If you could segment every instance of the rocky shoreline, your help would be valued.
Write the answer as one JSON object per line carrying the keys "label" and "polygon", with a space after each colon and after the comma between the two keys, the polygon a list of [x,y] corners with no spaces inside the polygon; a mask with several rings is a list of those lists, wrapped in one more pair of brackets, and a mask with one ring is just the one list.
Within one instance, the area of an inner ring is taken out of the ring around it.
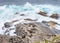
{"label": "rocky shoreline", "polygon": [[[51,31],[53,30],[48,27],[43,23],[38,22],[34,22],[30,21],[31,22],[26,23],[28,22],[20,23],[19,23],[15,25],[15,29],[16,29],[14,33],[17,35],[13,36],[10,36],[9,33],[4,35],[0,35],[0,43],[39,43],[39,41],[47,40],[51,41],[52,38],[58,36],[56,32],[55,31]],[[8,29],[11,28],[7,25],[5,25],[9,27],[7,27]],[[40,43],[44,43],[46,42],[42,42]],[[9,32],[8,30],[6,33]],[[54,43],[55,43],[55,42],[54,41]]]}
{"label": "rocky shoreline", "polygon": [[[6,11],[7,14],[4,15],[3,13],[4,16],[1,17],[1,21],[2,19],[1,24],[3,25],[0,25],[2,28],[1,29],[2,33],[1,31],[0,35],[1,33],[0,38],[0,43],[60,43],[60,24],[59,20],[60,22],[60,17],[58,13],[54,13],[54,12],[51,13],[50,11],[46,12],[45,13],[46,8],[45,10],[44,5],[42,9],[45,11],[40,11],[39,9],[36,5],[35,7],[28,3],[25,5],[23,5],[25,6],[20,8],[18,5],[16,9],[16,5],[15,7],[14,5],[9,7],[7,4],[6,9],[5,8],[4,6],[4,10],[5,9],[4,11]],[[17,10],[17,12],[13,12],[16,10]],[[7,23],[5,20],[8,20]],[[12,21],[8,21],[10,20],[12,20]],[[31,10],[30,8],[31,6]],[[12,9],[10,9],[11,7]],[[11,12],[9,11],[11,10]],[[19,13],[18,11],[19,9]],[[37,11],[39,10],[39,12]],[[3,18],[4,20],[2,20]],[[35,8],[36,7],[38,8]],[[34,11],[31,11],[32,10]],[[9,16],[6,16],[7,15]],[[14,19],[16,20],[13,20]]]}

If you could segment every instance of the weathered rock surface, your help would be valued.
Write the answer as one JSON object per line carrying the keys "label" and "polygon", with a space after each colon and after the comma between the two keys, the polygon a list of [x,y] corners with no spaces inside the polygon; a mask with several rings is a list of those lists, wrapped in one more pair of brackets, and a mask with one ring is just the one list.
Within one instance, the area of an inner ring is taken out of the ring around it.
{"label": "weathered rock surface", "polygon": [[[24,23],[22,24],[21,23],[16,25],[16,34],[22,38],[27,38],[33,42],[34,40],[45,40],[45,39],[48,39],[51,38],[52,36],[55,36],[55,33],[50,30],[51,29],[45,26],[43,23],[35,22],[34,23]],[[23,32],[22,31],[23,31]],[[33,40],[33,41],[32,41]]]}
{"label": "weathered rock surface", "polygon": [[39,11],[41,12],[37,13],[43,16],[47,16],[47,13],[45,12]]}
{"label": "weathered rock surface", "polygon": [[45,25],[43,24],[45,23],[36,22],[32,22],[26,23],[27,22],[23,23],[19,23],[15,25],[16,29],[16,36],[8,36],[0,35],[0,42],[3,43],[31,43],[44,40],[48,40],[55,36],[56,36],[54,32],[49,28]]}
{"label": "weathered rock surface", "polygon": [[0,35],[0,43],[26,43],[26,40],[28,43],[27,39],[21,39],[20,37],[16,36],[10,36]]}
{"label": "weathered rock surface", "polygon": [[32,21],[37,21],[37,19],[33,19],[27,18],[23,20]]}
{"label": "weathered rock surface", "polygon": [[12,25],[12,23],[10,22],[6,22],[5,24],[4,22],[4,27],[7,28],[11,27]]}
{"label": "weathered rock surface", "polygon": [[59,18],[58,14],[53,14],[49,17],[57,19]]}

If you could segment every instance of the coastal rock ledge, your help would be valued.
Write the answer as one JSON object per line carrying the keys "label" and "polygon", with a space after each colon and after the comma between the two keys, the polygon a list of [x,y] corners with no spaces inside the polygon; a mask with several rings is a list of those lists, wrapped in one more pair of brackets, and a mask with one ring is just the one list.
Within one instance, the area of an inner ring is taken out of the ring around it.
{"label": "coastal rock ledge", "polygon": [[[16,31],[15,29],[16,33],[15,31],[16,36],[12,36],[4,35],[0,35],[0,43],[39,43],[40,41],[47,40],[51,41],[52,37],[56,37],[55,31],[54,33],[48,26],[47,26],[42,23],[38,22],[31,22],[27,23],[19,23],[15,25]],[[44,43],[43,41],[42,43]]]}

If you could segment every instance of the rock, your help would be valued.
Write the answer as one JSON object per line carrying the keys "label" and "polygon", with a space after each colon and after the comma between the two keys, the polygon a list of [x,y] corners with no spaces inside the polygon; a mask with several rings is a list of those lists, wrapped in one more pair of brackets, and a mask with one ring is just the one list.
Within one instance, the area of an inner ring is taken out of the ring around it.
{"label": "rock", "polygon": [[59,31],[56,27],[56,25],[60,25],[59,24],[53,21],[42,21],[42,23],[48,27],[56,34],[60,34],[60,29]]}
{"label": "rock", "polygon": [[49,21],[48,24],[49,25],[51,29],[55,29],[55,26],[57,23],[53,21]]}
{"label": "rock", "polygon": [[24,43],[29,43],[29,39],[27,38],[25,38],[23,39]]}
{"label": "rock", "polygon": [[20,19],[16,19],[9,22],[12,23],[12,24],[16,22],[20,21]]}
{"label": "rock", "polygon": [[[24,23],[24,24],[22,24],[21,23],[16,25],[16,32],[18,32],[16,33],[18,36],[25,36],[21,38],[26,38],[26,37],[29,37],[30,40],[32,41],[32,37],[35,37],[35,34],[37,38],[39,36],[43,40],[43,39],[47,39],[49,37],[49,38],[53,36],[56,34],[50,30],[50,28],[46,27],[43,23],[40,23],[40,22],[33,22],[33,23]],[[24,30],[24,31],[23,31]],[[23,31],[23,32],[22,32]]]}
{"label": "rock", "polygon": [[21,14],[18,12],[16,12],[15,15],[18,14],[21,16],[24,16],[26,14]]}
{"label": "rock", "polygon": [[42,23],[47,23],[47,21],[42,21]]}
{"label": "rock", "polygon": [[18,36],[7,36],[3,35],[1,36],[0,34],[0,39],[1,37],[0,42],[1,43],[29,43],[29,39],[25,38],[23,39]]}
{"label": "rock", "polygon": [[47,16],[47,13],[45,12],[39,11],[41,12],[37,13],[43,16]]}
{"label": "rock", "polygon": [[44,40],[43,36],[35,35],[31,37],[32,41],[31,39],[32,43],[37,42]]}
{"label": "rock", "polygon": [[60,43],[60,42],[53,42],[56,43]]}
{"label": "rock", "polygon": [[54,35],[56,34],[49,29],[51,28],[49,28],[45,25],[42,23],[36,23],[36,24],[38,27],[39,31],[42,31],[38,33],[42,34],[41,33],[45,35]]}
{"label": "rock", "polygon": [[30,18],[27,18],[23,20],[32,21],[37,21],[37,19],[34,19],[34,20]]}
{"label": "rock", "polygon": [[6,35],[7,36],[3,35],[0,35],[0,42],[3,43],[32,43],[41,41],[46,40],[52,39],[50,38],[56,35],[55,34],[54,31],[53,31],[45,25],[44,26],[45,21],[44,23],[36,22],[30,22],[28,23],[22,23],[24,24],[20,23],[19,23],[15,25],[16,29],[16,34],[18,35],[14,36],[10,36]]}
{"label": "rock", "polygon": [[3,38],[0,34],[0,43],[4,42],[3,41]]}
{"label": "rock", "polygon": [[20,14],[20,16],[24,16],[26,14]]}
{"label": "rock", "polygon": [[4,23],[4,27],[7,28],[11,27],[13,24],[14,23],[20,21],[18,20],[14,20],[10,22],[6,22]]}
{"label": "rock", "polygon": [[12,23],[10,22],[6,22],[5,24],[4,22],[4,27],[7,28],[11,27],[12,25]]}
{"label": "rock", "polygon": [[41,22],[47,26],[49,26],[47,21],[43,21]]}
{"label": "rock", "polygon": [[14,13],[17,14],[19,14],[19,12]]}
{"label": "rock", "polygon": [[58,14],[53,14],[49,17],[57,19],[59,18]]}
{"label": "rock", "polygon": [[60,25],[60,24],[57,23],[53,21],[43,21],[41,22],[47,26],[50,26],[51,29],[55,29],[55,25],[58,24],[56,25]]}

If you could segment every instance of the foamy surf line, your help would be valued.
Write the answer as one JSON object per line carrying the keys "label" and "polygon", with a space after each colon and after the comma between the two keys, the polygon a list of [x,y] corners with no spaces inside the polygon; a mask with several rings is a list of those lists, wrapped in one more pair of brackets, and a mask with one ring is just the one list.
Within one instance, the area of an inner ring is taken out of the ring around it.
{"label": "foamy surf line", "polygon": [[[48,13],[49,17],[52,13],[55,13],[60,14],[60,7],[59,6],[47,5],[33,5],[27,2],[26,4],[20,6],[14,5],[8,5],[0,6],[0,27],[1,31],[0,29],[0,34],[4,34],[4,30],[2,30],[2,26],[3,26],[5,22],[10,21],[14,19],[20,19],[29,18],[34,19],[38,19],[37,23],[38,22],[40,22],[44,20],[48,21],[53,20],[51,21],[55,21],[60,24],[60,19],[54,19],[47,17],[41,16],[37,14],[39,11],[43,11],[47,13]],[[19,12],[24,14],[26,15],[22,17],[19,15],[15,15],[16,12]],[[60,30],[59,28],[60,26],[58,26],[57,29]],[[59,14],[59,16],[60,16],[60,15]],[[23,21],[23,20],[22,19],[22,21]]]}

